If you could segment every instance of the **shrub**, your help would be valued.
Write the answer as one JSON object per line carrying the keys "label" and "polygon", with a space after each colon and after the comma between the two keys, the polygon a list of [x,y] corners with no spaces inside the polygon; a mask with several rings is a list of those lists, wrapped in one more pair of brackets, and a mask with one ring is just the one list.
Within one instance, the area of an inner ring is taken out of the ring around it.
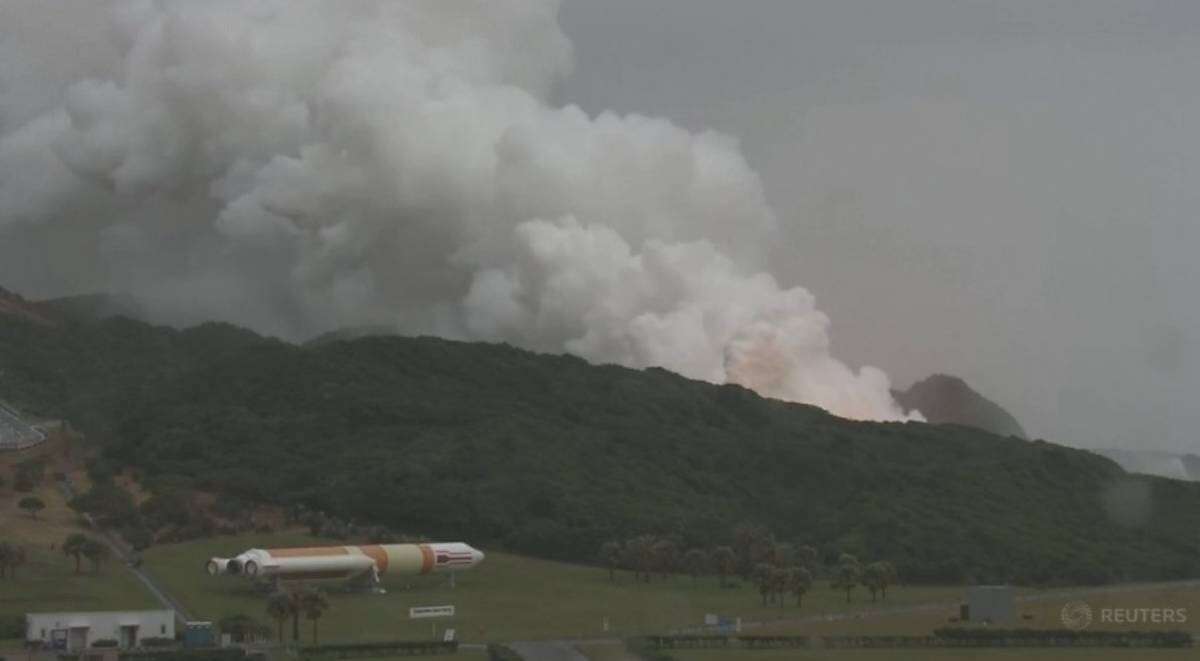
{"label": "shrub", "polygon": [[382,641],[378,642],[344,643],[315,646],[305,646],[300,649],[303,654],[330,654],[345,658],[356,656],[382,656],[392,653],[399,655],[453,653],[458,650],[458,642],[426,641]]}
{"label": "shrub", "polygon": [[509,647],[497,644],[488,644],[487,651],[489,661],[521,661],[522,657]]}
{"label": "shrub", "polygon": [[98,639],[91,644],[91,647],[96,648],[114,648],[119,645],[118,641],[114,639]]}
{"label": "shrub", "polygon": [[653,639],[644,637],[626,639],[626,647],[634,656],[645,661],[673,661],[674,657],[660,648],[661,639],[657,637]]}
{"label": "shrub", "polygon": [[26,631],[26,627],[25,618],[20,615],[12,615],[8,616],[0,617],[0,639],[11,639],[24,638]]}

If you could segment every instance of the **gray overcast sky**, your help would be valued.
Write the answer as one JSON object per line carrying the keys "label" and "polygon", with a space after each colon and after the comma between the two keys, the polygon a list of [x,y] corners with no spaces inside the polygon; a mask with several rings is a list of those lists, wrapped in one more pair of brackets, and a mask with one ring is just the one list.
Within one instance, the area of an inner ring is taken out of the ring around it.
{"label": "gray overcast sky", "polygon": [[901,386],[937,370],[959,375],[1013,411],[1034,435],[1074,445],[1200,450],[1200,369],[1197,353],[1200,330],[1197,204],[1200,200],[1200,84],[1200,2],[1066,2],[695,0],[567,0],[561,19],[575,46],[576,70],[559,95],[593,113],[606,109],[666,116],[692,129],[711,128],[738,136],[752,165],[761,173],[788,240],[779,244],[772,269],[784,282],[809,287],[833,319],[835,350],[845,360],[882,366]]}

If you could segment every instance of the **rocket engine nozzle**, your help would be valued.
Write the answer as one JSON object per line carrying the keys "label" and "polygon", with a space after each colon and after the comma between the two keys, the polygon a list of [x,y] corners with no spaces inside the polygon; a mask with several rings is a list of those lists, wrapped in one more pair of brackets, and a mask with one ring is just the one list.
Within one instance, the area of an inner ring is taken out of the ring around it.
{"label": "rocket engine nozzle", "polygon": [[229,573],[231,573],[229,566],[231,562],[229,559],[224,558],[212,557],[206,564],[206,570],[209,575],[219,575]]}

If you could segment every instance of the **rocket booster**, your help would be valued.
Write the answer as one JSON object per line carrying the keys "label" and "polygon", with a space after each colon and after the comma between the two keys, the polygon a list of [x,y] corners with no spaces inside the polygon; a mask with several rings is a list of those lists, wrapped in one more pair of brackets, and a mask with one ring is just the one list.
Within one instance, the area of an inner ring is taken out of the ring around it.
{"label": "rocket booster", "polygon": [[481,563],[486,555],[462,542],[447,543],[360,545],[274,549],[250,549],[232,558],[214,557],[207,562],[206,569],[210,575],[234,575],[252,578],[277,578],[283,580],[329,579],[350,579],[362,576],[377,578],[386,574],[401,575],[414,575],[467,570]]}

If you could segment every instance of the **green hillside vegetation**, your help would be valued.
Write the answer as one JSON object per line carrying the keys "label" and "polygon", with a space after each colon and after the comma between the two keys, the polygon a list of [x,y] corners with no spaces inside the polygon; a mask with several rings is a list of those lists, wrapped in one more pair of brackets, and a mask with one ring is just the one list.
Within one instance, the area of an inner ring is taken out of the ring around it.
{"label": "green hillside vegetation", "polygon": [[0,636],[0,640],[19,637],[23,633],[24,615],[29,612],[72,610],[114,610],[155,608],[158,604],[134,575],[112,557],[94,566],[85,556],[80,558],[81,570],[76,574],[76,560],[63,552],[63,543],[73,534],[93,534],[78,524],[78,516],[70,509],[56,487],[47,479],[32,491],[46,505],[34,519],[18,507],[18,494],[0,487],[0,556],[7,550],[18,550],[20,560],[14,565],[0,557]]}
{"label": "green hillside vegetation", "polygon": [[0,396],[37,415],[67,418],[101,447],[110,462],[135,466],[147,484],[188,484],[260,502],[305,506],[340,518],[550,558],[594,562],[601,544],[647,533],[676,539],[680,550],[730,544],[733,527],[743,520],[767,525],[779,541],[815,546],[824,565],[833,565],[843,551],[867,560],[890,559],[903,582],[1000,582],[1084,584],[1118,580],[1153,580],[1200,576],[1200,485],[1127,475],[1106,458],[1040,441],[1029,442],[957,426],[853,422],[812,407],[764,399],[741,387],[694,382],[660,369],[637,370],[589,364],[577,358],[536,354],[502,345],[461,343],[429,338],[372,337],[298,347],[216,323],[178,332],[120,318],[48,328],[0,317]]}

